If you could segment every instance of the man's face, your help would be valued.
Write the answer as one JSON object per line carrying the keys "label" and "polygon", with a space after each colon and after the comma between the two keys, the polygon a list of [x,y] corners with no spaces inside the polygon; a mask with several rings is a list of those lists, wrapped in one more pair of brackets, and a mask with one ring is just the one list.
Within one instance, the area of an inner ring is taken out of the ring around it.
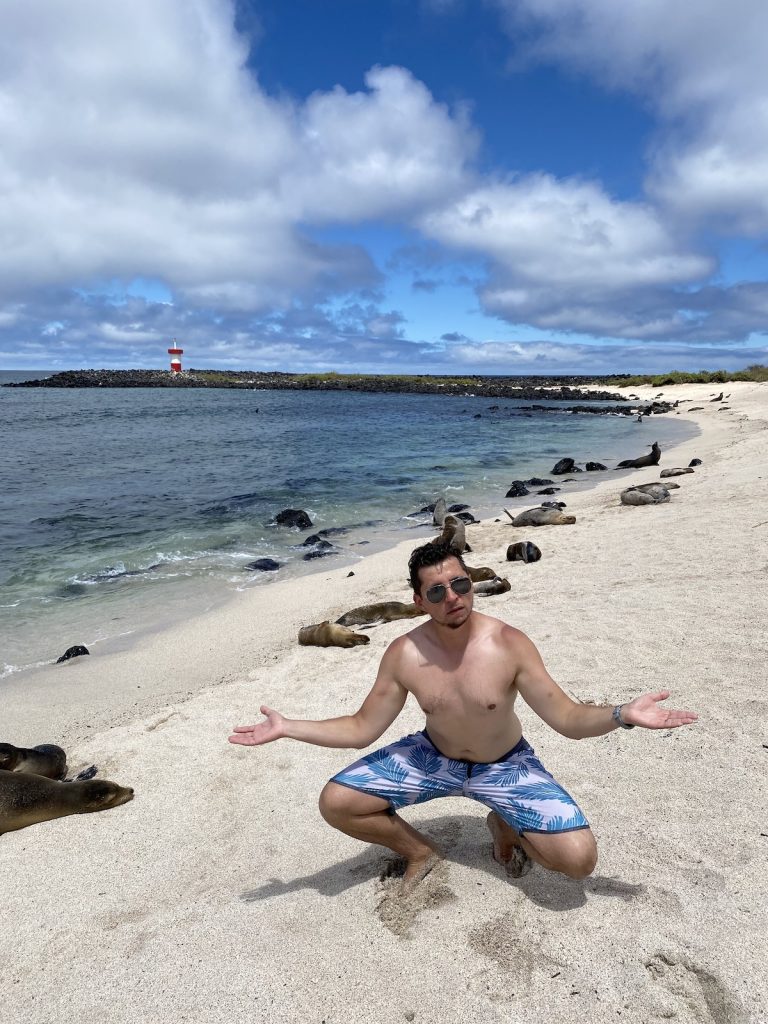
{"label": "man's face", "polygon": [[[473,607],[473,592],[471,588],[465,595],[457,594],[449,585],[450,581],[459,578],[466,578],[467,574],[457,559],[450,557],[434,566],[423,567],[419,570],[420,590],[414,594],[414,603],[429,614],[435,623],[451,628],[458,628],[468,619]],[[441,583],[445,588],[445,596],[439,603],[433,603],[426,598],[427,590]]]}

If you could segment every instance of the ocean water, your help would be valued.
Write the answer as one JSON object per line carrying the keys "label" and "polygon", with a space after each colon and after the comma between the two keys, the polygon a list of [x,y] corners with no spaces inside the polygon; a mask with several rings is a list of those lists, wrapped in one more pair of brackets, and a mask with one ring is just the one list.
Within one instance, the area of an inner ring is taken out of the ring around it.
{"label": "ocean water", "polygon": [[[561,456],[607,464],[640,454],[652,440],[667,448],[695,434],[694,426],[670,414],[638,424],[630,417],[562,413],[560,403],[551,403],[551,411],[527,415],[518,411],[525,402],[469,396],[411,395],[280,391],[114,389],[0,389],[0,676],[54,660],[72,644],[130,644],[137,633],[210,609],[235,591],[338,565],[353,565],[366,554],[411,536],[416,544],[434,534],[430,516],[413,514],[442,494],[450,503],[467,503],[478,518],[535,505],[540,498],[505,499],[511,480],[546,475]],[[306,561],[304,541],[311,533],[332,528],[333,555]],[[285,508],[306,509],[314,526],[302,532],[271,524],[276,513]],[[583,473],[556,496],[564,500],[605,475]],[[246,564],[266,556],[281,563],[277,573],[248,570]],[[0,383],[41,374],[0,373]]]}

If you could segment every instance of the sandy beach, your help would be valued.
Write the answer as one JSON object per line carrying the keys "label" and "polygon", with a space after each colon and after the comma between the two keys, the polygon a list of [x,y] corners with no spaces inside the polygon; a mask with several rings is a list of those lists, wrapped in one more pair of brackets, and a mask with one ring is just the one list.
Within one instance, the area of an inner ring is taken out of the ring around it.
{"label": "sandy beach", "polygon": [[[231,726],[257,720],[260,703],[299,719],[352,713],[366,695],[387,644],[414,624],[404,620],[370,628],[370,644],[349,650],[297,646],[298,629],[365,603],[411,599],[405,581],[408,554],[429,532],[349,566],[243,593],[230,604],[118,653],[84,658],[4,681],[2,740],[23,746],[56,742],[66,748],[73,771],[96,763],[100,776],[135,788],[134,801],[103,813],[65,817],[0,836],[0,898],[6,914],[0,945],[0,983],[7,1019],[27,1024],[260,1021],[324,1024],[439,1022],[758,1024],[768,1022],[766,750],[768,627],[768,384],[731,383],[724,403],[711,403],[713,384],[629,389],[644,399],[662,393],[702,430],[698,437],[662,455],[660,467],[602,475],[592,491],[562,496],[578,522],[567,526],[515,529],[503,512],[467,529],[472,565],[490,565],[513,584],[504,596],[476,597],[476,607],[521,628],[535,641],[552,676],[577,700],[611,705],[663,687],[672,690],[671,705],[699,712],[698,724],[670,732],[637,730],[574,743],[549,729],[525,706],[518,708],[529,742],[589,816],[601,852],[595,875],[580,883],[535,867],[527,877],[511,881],[491,858],[484,808],[468,800],[442,799],[404,811],[404,817],[443,845],[447,859],[407,898],[386,875],[389,854],[332,831],[320,818],[316,800],[326,779],[359,755],[287,741],[249,750],[227,744]],[[628,484],[659,480],[659,469],[687,465],[694,456],[703,460],[693,474],[677,477],[669,504],[622,507],[618,493]],[[423,726],[421,710],[412,701],[377,746]],[[534,565],[504,561],[509,543],[532,539],[544,553]],[[638,456],[653,439],[653,418],[638,426]]]}

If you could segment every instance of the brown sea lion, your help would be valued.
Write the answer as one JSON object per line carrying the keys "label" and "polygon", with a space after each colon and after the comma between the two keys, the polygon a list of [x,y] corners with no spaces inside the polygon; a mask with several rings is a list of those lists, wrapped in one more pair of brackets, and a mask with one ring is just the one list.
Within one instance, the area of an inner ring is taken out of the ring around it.
{"label": "brown sea lion", "polygon": [[659,465],[661,450],[658,442],[655,441],[651,446],[651,452],[648,454],[635,459],[629,459],[620,461],[616,468],[641,468],[647,466]]}
{"label": "brown sea lion", "polygon": [[63,779],[67,773],[66,753],[62,748],[52,744],[39,745],[33,748],[24,748],[5,743],[0,743],[0,770],[34,774],[56,780]]}
{"label": "brown sea lion", "polygon": [[467,573],[472,581],[474,583],[487,580],[491,580],[497,577],[496,571],[489,567],[484,566],[478,567],[474,567],[466,566]]}
{"label": "brown sea lion", "polygon": [[566,515],[558,509],[538,507],[526,510],[513,518],[512,525],[517,527],[526,526],[559,525],[566,525],[575,524],[577,518],[572,515]]}
{"label": "brown sea lion", "polygon": [[298,636],[298,644],[306,646],[335,647],[349,648],[370,643],[370,639],[367,635],[359,634],[344,626],[326,620],[320,623],[307,626],[300,629]]}
{"label": "brown sea lion", "polygon": [[495,577],[493,580],[483,581],[473,584],[473,589],[474,593],[481,596],[486,596],[497,595],[511,590],[511,582],[506,578]]}
{"label": "brown sea lion", "polygon": [[446,516],[447,506],[445,498],[441,497],[435,503],[433,514],[433,523],[435,526],[442,527]]}
{"label": "brown sea lion", "polygon": [[455,515],[447,514],[443,520],[443,529],[442,533],[434,542],[448,545],[456,550],[460,553],[467,552],[471,552],[471,548],[466,541],[466,534],[465,523]]}
{"label": "brown sea lion", "polygon": [[390,601],[357,607],[345,613],[336,620],[336,624],[347,627],[380,623],[421,616],[428,614],[414,603],[407,604],[402,602]]}
{"label": "brown sea lion", "polygon": [[0,834],[17,830],[33,824],[73,814],[94,812],[118,806],[131,800],[134,795],[133,789],[105,780],[95,780],[66,783],[52,780],[39,775],[0,770]]}
{"label": "brown sea lion", "polygon": [[694,469],[690,467],[686,468],[681,468],[669,468],[665,469],[660,472],[660,478],[666,478],[690,474],[694,473]]}

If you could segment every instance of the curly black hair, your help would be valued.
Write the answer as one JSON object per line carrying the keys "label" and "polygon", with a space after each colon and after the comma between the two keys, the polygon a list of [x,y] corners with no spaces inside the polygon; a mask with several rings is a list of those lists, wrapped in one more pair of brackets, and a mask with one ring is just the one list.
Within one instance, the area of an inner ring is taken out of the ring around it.
{"label": "curly black hair", "polygon": [[414,593],[420,593],[421,583],[419,576],[419,570],[424,567],[438,565],[450,557],[455,558],[466,572],[468,571],[462,557],[462,553],[457,548],[442,540],[437,540],[420,546],[413,551],[410,557],[408,565],[409,569],[409,582]]}

